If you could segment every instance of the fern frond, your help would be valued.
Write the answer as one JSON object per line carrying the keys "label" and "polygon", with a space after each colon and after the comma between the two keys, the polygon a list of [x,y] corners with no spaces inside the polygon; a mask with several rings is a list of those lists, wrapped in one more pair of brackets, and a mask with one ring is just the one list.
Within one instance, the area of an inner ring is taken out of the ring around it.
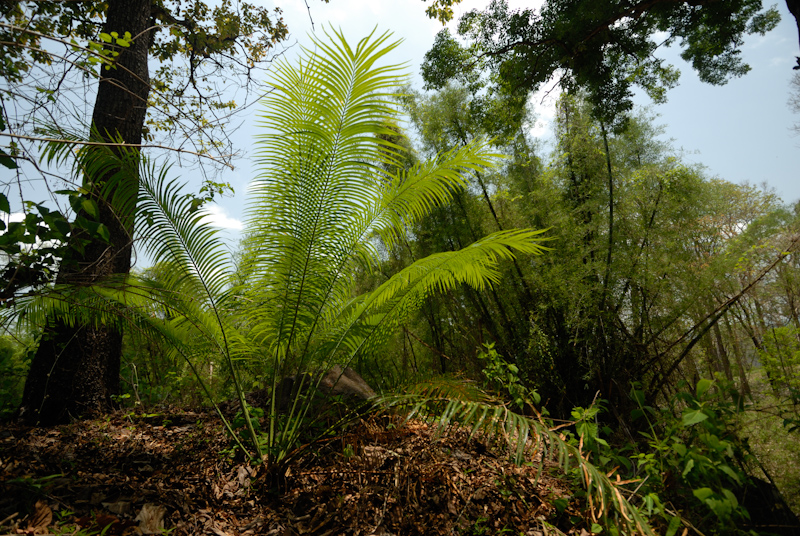
{"label": "fern frond", "polygon": [[460,425],[470,430],[471,435],[480,434],[491,441],[502,441],[507,445],[517,464],[521,464],[529,454],[539,452],[541,461],[551,459],[556,461],[565,473],[576,466],[586,490],[591,513],[595,521],[605,516],[616,515],[617,523],[634,534],[646,536],[656,536],[641,512],[626,499],[619,486],[589,461],[578,448],[572,445],[541,421],[510,411],[507,406],[483,393],[475,394],[473,389],[454,390],[450,381],[445,381],[442,388],[437,386],[438,380],[426,382],[419,388],[407,389],[405,394],[382,396],[376,403],[388,408],[398,408],[406,414],[407,419],[419,418],[436,424],[440,432],[450,425]]}
{"label": "fern frond", "polygon": [[163,262],[168,263],[176,269],[170,273],[173,286],[188,285],[194,287],[196,292],[203,295],[209,305],[222,295],[232,269],[230,255],[219,238],[219,229],[211,225],[208,215],[199,209],[196,198],[183,192],[183,185],[176,180],[166,180],[167,169],[159,169],[150,164],[141,175],[137,217],[140,228],[148,229],[141,237],[142,247],[148,252],[155,263]]}
{"label": "fern frond", "polygon": [[399,272],[375,290],[353,303],[346,312],[345,321],[340,318],[333,328],[338,330],[336,346],[347,348],[351,358],[357,353],[371,350],[381,345],[391,334],[394,328],[416,311],[430,294],[437,292],[445,292],[460,284],[467,284],[481,291],[485,286],[499,281],[498,263],[502,260],[512,259],[517,253],[538,255],[549,249],[541,244],[547,237],[541,236],[544,231],[528,230],[510,230],[494,233],[461,250],[434,254],[417,261]]}
{"label": "fern frond", "polygon": [[336,282],[342,276],[341,267],[348,265],[354,253],[352,241],[348,242],[352,223],[373,200],[376,191],[368,187],[375,164],[393,153],[390,146],[375,134],[389,132],[385,119],[397,114],[392,98],[393,89],[402,77],[398,66],[376,67],[376,62],[399,43],[388,43],[389,34],[367,36],[352,49],[341,34],[334,32],[329,43],[314,39],[315,52],[308,50],[299,67],[282,62],[271,80],[274,90],[264,101],[266,111],[261,124],[268,132],[260,137],[258,154],[262,171],[251,187],[247,247],[253,249],[251,273],[265,293],[264,302],[269,303],[271,326],[262,325],[262,340],[280,341],[286,345],[305,340],[319,313],[328,302],[343,295]]}
{"label": "fern frond", "polygon": [[479,170],[492,166],[498,155],[492,152],[489,140],[477,139],[464,146],[441,154],[435,158],[421,163],[390,178],[381,185],[380,196],[366,213],[370,219],[368,228],[380,236],[388,248],[392,248],[409,227],[428,214],[435,206],[444,205],[450,202],[455,191],[466,186],[467,182],[464,177],[467,172]]}
{"label": "fern frond", "polygon": [[[80,142],[87,141],[83,133],[69,132],[61,128],[49,130],[58,141],[47,142],[44,147],[44,160],[47,164],[58,167],[68,163],[72,166],[72,177],[82,177],[82,184],[75,190],[86,197],[102,200],[111,205],[117,217],[132,221],[136,206],[139,182],[138,178],[141,156],[138,149],[129,147],[110,147],[106,145],[83,146],[76,150],[70,141]],[[97,131],[92,130],[88,141],[103,143],[107,142]],[[121,143],[123,139],[112,140]]]}

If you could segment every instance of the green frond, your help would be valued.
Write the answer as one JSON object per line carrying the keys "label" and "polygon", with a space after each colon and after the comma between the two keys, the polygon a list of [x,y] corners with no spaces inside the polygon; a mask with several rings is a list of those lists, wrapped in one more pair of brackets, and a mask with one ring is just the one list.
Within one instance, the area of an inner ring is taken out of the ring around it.
{"label": "green frond", "polygon": [[399,272],[379,287],[359,300],[352,303],[344,323],[340,318],[337,324],[339,345],[348,349],[351,355],[379,347],[400,323],[419,308],[427,296],[435,292],[445,292],[461,284],[467,284],[479,290],[499,280],[498,262],[514,258],[515,254],[540,254],[549,249],[540,243],[548,240],[541,230],[508,230],[492,234],[459,251],[438,253],[419,260]]}
{"label": "green frond", "polygon": [[[135,210],[139,185],[138,180],[139,168],[141,157],[138,149],[127,147],[111,147],[104,145],[81,146],[76,150],[72,142],[80,143],[86,141],[101,143],[107,142],[96,131],[92,131],[88,141],[83,133],[67,132],[61,128],[51,130],[53,137],[60,140],[47,143],[44,148],[44,161],[49,165],[60,166],[67,163],[71,164],[73,177],[81,177],[82,183],[77,191],[84,196],[102,200],[110,204],[119,217],[131,218]],[[113,141],[121,143],[121,138]]]}
{"label": "green frond", "polygon": [[464,146],[439,155],[435,158],[421,163],[406,171],[399,172],[397,176],[381,181],[380,194],[366,212],[369,224],[365,228],[380,235],[389,248],[393,247],[400,236],[408,227],[428,214],[436,206],[451,202],[454,191],[465,186],[467,182],[464,176],[467,172],[479,170],[492,166],[498,155],[492,152],[488,140],[477,139]]}
{"label": "green frond", "polygon": [[517,464],[539,457],[539,471],[542,471],[545,458],[555,460],[565,473],[573,466],[578,470],[587,493],[590,511],[597,517],[614,515],[619,526],[624,527],[632,534],[654,536],[654,532],[640,511],[628,501],[620,484],[613,482],[608,475],[597,469],[578,448],[566,441],[558,434],[541,421],[510,411],[506,405],[470,388],[460,390],[453,388],[450,381],[440,382],[435,380],[426,382],[419,387],[406,389],[406,394],[382,396],[376,403],[385,407],[398,409],[405,413],[408,419],[419,418],[435,424],[440,432],[452,425],[462,426],[470,430],[471,435],[480,434],[489,441],[505,443]]}
{"label": "green frond", "polygon": [[399,66],[375,67],[375,63],[399,43],[387,43],[390,35],[368,36],[353,50],[339,33],[333,33],[330,44],[315,39],[315,51],[307,50],[299,66],[281,63],[270,81],[275,90],[263,101],[266,111],[261,120],[267,133],[260,137],[258,152],[262,172],[251,186],[247,246],[253,249],[254,272],[261,286],[275,293],[271,299],[287,309],[272,317],[286,320],[276,325],[281,340],[295,339],[293,331],[302,323],[304,311],[315,316],[336,285],[331,282],[341,277],[336,268],[348,262],[353,250],[344,238],[350,234],[348,224],[358,217],[376,193],[369,185],[376,162],[387,157],[377,134],[387,132],[386,118],[397,114],[391,97],[400,77]]}
{"label": "green frond", "polygon": [[223,294],[232,268],[229,254],[219,237],[219,230],[211,224],[207,214],[198,208],[197,198],[183,193],[182,186],[176,180],[166,180],[167,169],[157,170],[156,166],[142,167],[137,218],[139,227],[147,230],[141,234],[141,245],[156,263],[167,263],[174,269],[169,271],[172,287],[188,285],[195,289],[195,295],[202,295],[207,305],[211,305]]}

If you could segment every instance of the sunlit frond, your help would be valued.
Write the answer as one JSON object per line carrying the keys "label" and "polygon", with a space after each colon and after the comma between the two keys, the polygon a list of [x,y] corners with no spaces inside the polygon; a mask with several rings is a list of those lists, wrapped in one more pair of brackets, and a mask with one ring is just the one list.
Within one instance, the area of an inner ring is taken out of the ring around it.
{"label": "sunlit frond", "polygon": [[198,202],[194,196],[184,193],[181,185],[175,180],[166,180],[167,168],[156,172],[156,168],[151,166],[141,179],[137,217],[140,228],[146,229],[141,238],[142,247],[149,253],[154,262],[169,262],[174,268],[171,275],[174,279],[173,285],[193,285],[207,300],[214,301],[219,297],[228,280],[231,269],[230,254],[218,238],[220,230],[211,224],[207,214],[200,210]]}
{"label": "sunlit frond", "polygon": [[419,260],[399,272],[375,290],[353,303],[347,311],[346,322],[340,317],[337,324],[339,344],[352,353],[368,351],[380,346],[401,322],[420,307],[425,298],[436,292],[445,292],[461,284],[467,284],[478,290],[482,290],[488,285],[499,281],[498,263],[502,260],[509,260],[520,254],[540,254],[549,249],[541,244],[548,239],[542,236],[543,231],[529,230],[511,230],[494,233],[461,250],[434,254]]}
{"label": "sunlit frond", "polygon": [[353,224],[360,218],[364,208],[372,203],[377,192],[370,186],[376,163],[391,156],[393,150],[376,135],[388,132],[385,119],[397,114],[392,98],[393,90],[402,79],[399,66],[376,67],[376,62],[399,44],[389,42],[389,34],[367,36],[352,49],[340,33],[333,32],[330,43],[314,39],[314,50],[307,50],[299,65],[281,64],[270,82],[275,90],[265,99],[262,125],[266,131],[259,139],[258,154],[262,173],[252,184],[248,226],[248,247],[252,248],[252,273],[259,286],[270,293],[272,326],[265,332],[264,339],[296,341],[330,300],[341,299],[342,293],[337,282],[363,249],[362,243],[351,240]]}

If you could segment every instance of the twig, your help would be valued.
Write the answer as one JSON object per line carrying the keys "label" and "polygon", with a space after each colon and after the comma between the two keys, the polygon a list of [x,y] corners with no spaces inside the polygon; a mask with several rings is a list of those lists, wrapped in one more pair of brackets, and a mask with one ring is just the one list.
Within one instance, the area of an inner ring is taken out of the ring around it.
{"label": "twig", "polygon": [[315,31],[315,27],[313,19],[311,13],[310,7],[307,0],[305,0],[305,4],[307,8],[308,13],[312,28],[312,32]]}
{"label": "twig", "polygon": [[113,142],[97,142],[50,138],[32,136],[10,133],[0,132],[0,135],[16,139],[22,139],[32,141],[90,146],[119,147],[142,148],[154,148],[172,151],[179,153],[185,153],[212,160],[223,164],[232,170],[235,169],[233,165],[225,162],[219,159],[233,156],[232,154],[226,155],[213,156],[185,149],[156,144],[137,144]]}
{"label": "twig", "polygon": [[404,331],[415,339],[423,345],[429,349],[435,352],[442,357],[447,358],[445,359],[451,360],[451,358],[445,354],[434,348],[425,342],[408,329],[404,327]]}

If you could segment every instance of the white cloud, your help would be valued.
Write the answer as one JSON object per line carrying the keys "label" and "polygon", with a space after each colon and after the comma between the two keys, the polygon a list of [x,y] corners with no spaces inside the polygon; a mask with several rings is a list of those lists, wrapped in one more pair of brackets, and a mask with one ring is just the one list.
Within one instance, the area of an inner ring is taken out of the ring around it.
{"label": "white cloud", "polygon": [[212,204],[205,207],[204,211],[211,224],[217,227],[225,229],[241,230],[243,229],[243,225],[242,221],[228,216],[223,208],[216,204]]}

